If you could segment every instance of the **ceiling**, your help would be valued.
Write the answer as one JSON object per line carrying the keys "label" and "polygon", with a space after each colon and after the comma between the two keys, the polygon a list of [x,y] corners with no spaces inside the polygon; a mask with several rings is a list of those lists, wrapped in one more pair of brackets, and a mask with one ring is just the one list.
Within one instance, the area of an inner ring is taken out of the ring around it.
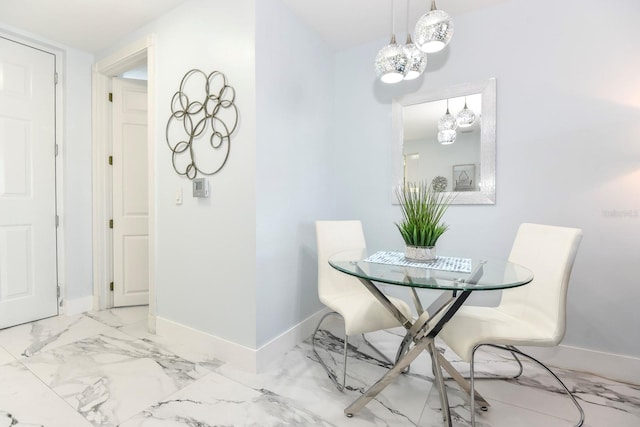
{"label": "ceiling", "polygon": [[[392,3],[394,8],[395,20],[395,34],[405,36],[407,27],[407,5],[409,5],[409,13],[408,17],[409,27],[412,31],[418,18],[430,9],[431,0],[281,0],[286,4],[308,25],[315,30],[331,45],[336,49],[341,49],[355,46],[385,37],[389,37],[392,31]],[[448,12],[455,22],[455,17],[465,13],[507,1],[508,0],[437,0],[437,8]],[[398,39],[399,44],[405,41]]]}
{"label": "ceiling", "polygon": [[109,47],[119,39],[188,0],[0,0],[0,22],[61,44],[92,53],[98,52]]}
{"label": "ceiling", "polygon": [[[88,52],[95,53],[109,47],[119,39],[188,0],[0,0],[0,22],[62,44]],[[299,18],[316,31],[336,50],[350,47],[388,36],[391,32],[391,0],[282,0]],[[395,0],[396,33],[405,35],[407,24],[407,2],[410,6],[409,11],[410,27],[414,25],[418,18],[429,9],[430,0]],[[458,15],[508,0],[438,0],[438,8],[447,11],[454,19]]]}

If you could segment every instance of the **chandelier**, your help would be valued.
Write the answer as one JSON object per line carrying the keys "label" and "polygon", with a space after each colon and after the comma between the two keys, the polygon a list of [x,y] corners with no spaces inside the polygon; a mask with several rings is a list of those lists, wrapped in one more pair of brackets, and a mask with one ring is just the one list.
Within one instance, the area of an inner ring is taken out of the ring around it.
{"label": "chandelier", "polygon": [[391,0],[392,30],[390,43],[378,52],[375,59],[375,69],[377,77],[384,83],[395,83],[405,80],[411,80],[417,78],[424,72],[427,62],[427,53],[434,53],[443,49],[449,42],[453,34],[453,22],[447,13],[437,9],[435,0],[431,0],[431,10],[421,16],[417,22],[413,34],[414,42],[409,31],[408,17],[409,13],[409,0],[407,0],[406,16],[407,38],[405,45],[398,45],[395,36],[395,0]]}

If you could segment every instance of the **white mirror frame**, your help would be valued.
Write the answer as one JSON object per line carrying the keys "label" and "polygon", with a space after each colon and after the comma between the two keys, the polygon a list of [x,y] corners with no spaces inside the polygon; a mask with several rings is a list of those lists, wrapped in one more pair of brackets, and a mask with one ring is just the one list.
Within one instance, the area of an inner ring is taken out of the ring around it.
{"label": "white mirror frame", "polygon": [[397,203],[396,189],[404,184],[403,138],[403,123],[402,110],[404,106],[464,96],[481,92],[482,113],[480,119],[481,130],[480,147],[480,191],[457,192],[453,204],[495,204],[496,196],[496,84],[495,77],[484,81],[473,83],[465,83],[445,88],[427,92],[407,94],[392,101],[392,145],[393,177],[392,200]]}

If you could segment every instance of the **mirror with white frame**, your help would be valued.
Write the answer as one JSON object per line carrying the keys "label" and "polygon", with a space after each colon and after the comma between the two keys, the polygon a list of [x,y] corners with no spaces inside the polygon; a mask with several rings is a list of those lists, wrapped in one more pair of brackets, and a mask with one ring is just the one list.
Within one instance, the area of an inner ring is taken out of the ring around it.
{"label": "mirror with white frame", "polygon": [[[394,201],[398,201],[395,197],[395,189],[407,182],[428,182],[440,191],[457,193],[452,204],[495,204],[496,114],[496,82],[494,78],[475,83],[466,83],[426,92],[408,94],[394,100],[392,106],[394,181]],[[458,117],[456,130],[440,133],[438,122],[448,111],[454,118]],[[470,113],[466,122],[459,112],[464,109],[465,105]]]}

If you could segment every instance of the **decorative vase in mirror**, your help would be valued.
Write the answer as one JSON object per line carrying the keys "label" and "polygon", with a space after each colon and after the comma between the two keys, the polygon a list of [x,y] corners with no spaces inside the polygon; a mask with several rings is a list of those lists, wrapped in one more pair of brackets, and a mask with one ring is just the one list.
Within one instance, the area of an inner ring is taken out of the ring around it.
{"label": "decorative vase in mirror", "polygon": [[432,260],[436,258],[435,246],[438,239],[449,227],[441,220],[456,194],[436,191],[433,186],[424,181],[415,183],[406,183],[396,190],[403,216],[402,221],[395,223],[406,245],[405,258],[409,260],[422,262]]}

